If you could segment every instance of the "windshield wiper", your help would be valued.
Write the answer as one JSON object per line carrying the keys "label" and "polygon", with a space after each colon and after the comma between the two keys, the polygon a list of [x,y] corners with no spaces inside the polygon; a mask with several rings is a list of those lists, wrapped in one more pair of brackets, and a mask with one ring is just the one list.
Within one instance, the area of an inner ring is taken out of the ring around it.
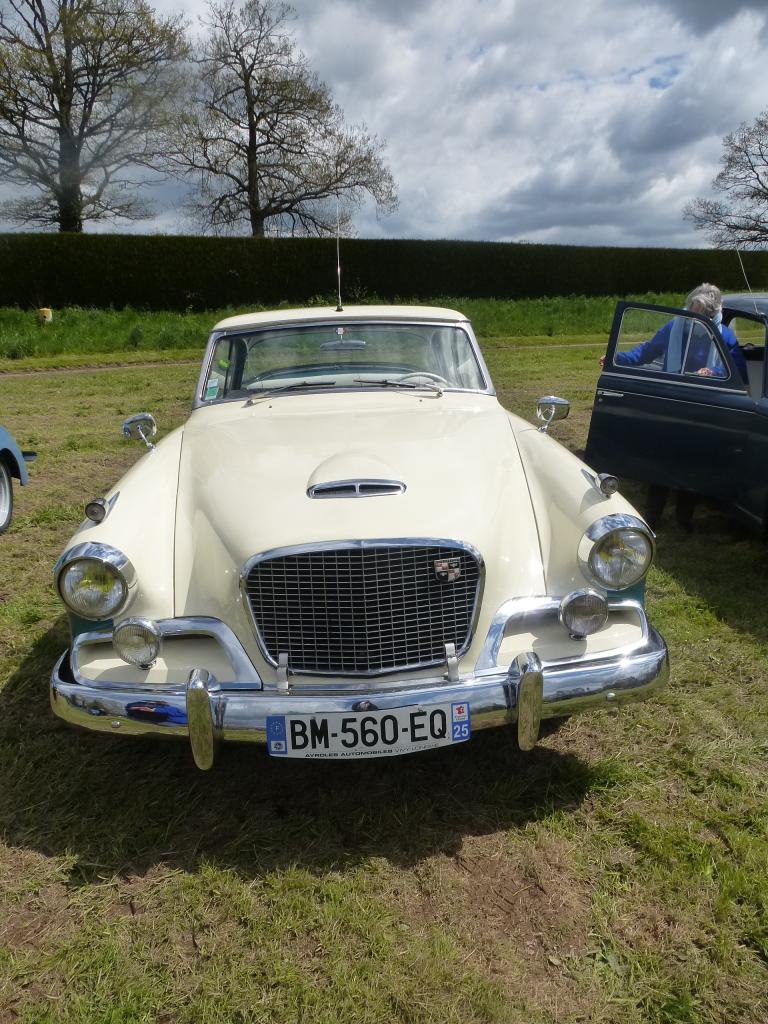
{"label": "windshield wiper", "polygon": [[352,381],[356,383],[381,387],[389,387],[398,389],[413,390],[426,390],[434,392],[439,396],[442,396],[443,390],[439,385],[429,382],[415,383],[389,379],[372,379],[356,378]]}
{"label": "windshield wiper", "polygon": [[308,388],[316,388],[335,387],[336,380],[328,381],[320,381],[304,380],[275,387],[266,388],[257,392],[249,397],[245,404],[247,406],[251,405],[257,398],[266,397],[279,393]]}

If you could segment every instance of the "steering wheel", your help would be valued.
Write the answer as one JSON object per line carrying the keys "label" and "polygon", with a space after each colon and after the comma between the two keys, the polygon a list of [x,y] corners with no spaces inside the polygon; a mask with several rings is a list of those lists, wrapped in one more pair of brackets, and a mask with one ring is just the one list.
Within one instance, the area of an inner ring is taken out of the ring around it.
{"label": "steering wheel", "polygon": [[441,385],[450,386],[448,381],[443,377],[437,374],[427,371],[412,371],[397,379],[401,382],[406,383],[410,381],[416,382],[425,380]]}

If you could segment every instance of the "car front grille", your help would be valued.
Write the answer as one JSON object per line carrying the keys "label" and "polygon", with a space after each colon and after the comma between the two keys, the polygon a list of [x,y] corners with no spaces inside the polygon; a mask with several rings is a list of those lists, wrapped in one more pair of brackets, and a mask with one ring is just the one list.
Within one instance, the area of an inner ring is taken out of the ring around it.
{"label": "car front grille", "polygon": [[286,550],[255,557],[246,568],[244,587],[262,648],[269,661],[276,665],[280,654],[288,654],[288,667],[295,672],[355,675],[368,675],[429,666],[445,662],[445,643],[452,643],[460,655],[470,643],[482,577],[482,563],[477,553],[461,545],[443,542],[389,542],[367,541]]}

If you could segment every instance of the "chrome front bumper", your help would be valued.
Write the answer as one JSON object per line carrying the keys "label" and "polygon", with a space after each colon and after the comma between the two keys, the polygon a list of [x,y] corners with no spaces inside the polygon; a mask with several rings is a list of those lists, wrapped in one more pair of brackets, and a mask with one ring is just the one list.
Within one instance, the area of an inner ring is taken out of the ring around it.
{"label": "chrome front bumper", "polygon": [[[95,634],[78,637],[72,651],[61,656],[51,675],[51,701],[54,712],[68,723],[93,730],[128,735],[176,736],[188,738],[197,764],[204,769],[212,765],[217,740],[265,743],[267,718],[273,715],[351,713],[373,709],[384,710],[412,705],[424,706],[466,701],[471,707],[472,731],[517,722],[518,741],[524,750],[535,744],[540,720],[645,699],[665,685],[669,674],[667,647],[658,632],[648,625],[642,610],[642,640],[604,655],[541,662],[534,652],[523,652],[503,669],[494,663],[504,637],[533,615],[551,614],[551,602],[541,599],[513,602],[498,611],[473,673],[458,676],[454,669],[438,679],[398,680],[382,687],[382,680],[357,679],[299,689],[286,682],[265,686],[249,660],[247,676],[236,672],[236,682],[217,681],[208,671],[191,666],[185,684],[170,686],[124,685],[118,682],[100,683],[83,678],[77,667],[78,642],[94,642]],[[217,620],[166,620],[174,633],[214,632],[234,644],[233,666],[243,668],[245,655],[231,632]]]}

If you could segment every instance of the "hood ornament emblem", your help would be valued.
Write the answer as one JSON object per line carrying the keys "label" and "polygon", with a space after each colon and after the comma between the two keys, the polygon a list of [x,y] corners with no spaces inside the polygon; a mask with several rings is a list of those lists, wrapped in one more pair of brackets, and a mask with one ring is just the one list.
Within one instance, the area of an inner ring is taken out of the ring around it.
{"label": "hood ornament emblem", "polygon": [[442,583],[452,583],[458,580],[462,574],[461,561],[460,557],[448,557],[434,560],[434,569],[437,579]]}

